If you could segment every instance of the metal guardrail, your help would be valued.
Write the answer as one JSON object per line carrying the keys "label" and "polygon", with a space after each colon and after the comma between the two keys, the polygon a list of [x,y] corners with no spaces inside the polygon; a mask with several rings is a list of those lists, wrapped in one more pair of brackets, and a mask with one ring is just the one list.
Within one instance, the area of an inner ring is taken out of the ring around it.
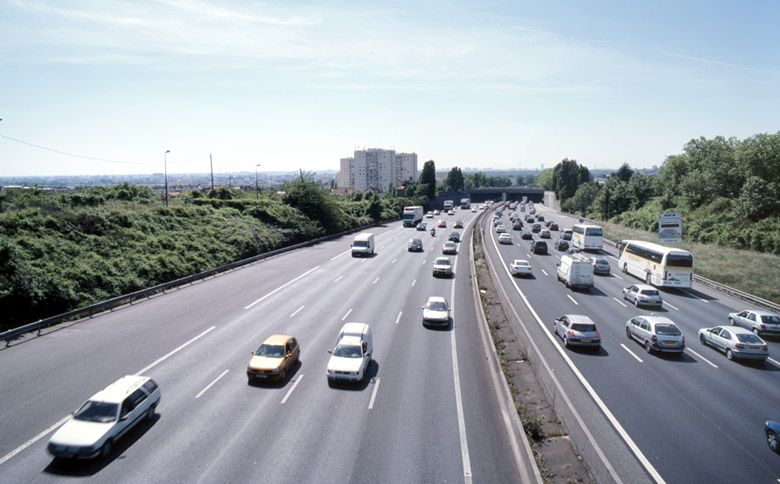
{"label": "metal guardrail", "polygon": [[15,328],[0,333],[0,341],[5,341],[7,348],[14,339],[24,334],[37,331],[39,336],[41,330],[60,323],[92,316],[99,313],[163,292],[168,289],[183,286],[212,276],[227,271],[287,252],[337,238],[388,222],[396,221],[401,219],[394,219],[363,226],[336,234],[321,237],[300,243],[288,246],[234,262],[193,275],[181,278],[134,292],[122,295],[85,307],[76,309]]}

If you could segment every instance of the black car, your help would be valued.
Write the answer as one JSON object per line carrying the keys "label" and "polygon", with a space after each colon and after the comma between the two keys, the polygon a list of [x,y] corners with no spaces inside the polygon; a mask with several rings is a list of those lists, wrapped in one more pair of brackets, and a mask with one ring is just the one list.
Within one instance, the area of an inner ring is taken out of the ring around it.
{"label": "black car", "polygon": [[533,216],[530,216],[526,218],[526,222],[529,223],[534,223],[535,220]]}
{"label": "black car", "polygon": [[535,254],[548,254],[548,247],[546,242],[541,240],[538,240],[531,242],[530,247],[531,251]]}
{"label": "black car", "polygon": [[533,233],[537,233],[541,231],[541,224],[537,223],[534,223],[532,227],[532,231]]}
{"label": "black car", "polygon": [[423,231],[427,230],[427,223],[425,222],[419,222],[416,228],[419,231]]}
{"label": "black car", "polygon": [[411,252],[420,252],[424,251],[422,240],[418,238],[414,238],[416,239],[411,239],[408,244],[408,251]]}
{"label": "black car", "polygon": [[451,232],[448,237],[448,240],[451,241],[456,242],[460,242],[460,233],[458,232]]}
{"label": "black car", "polygon": [[541,222],[545,221],[545,219],[543,215],[537,215],[536,217],[537,221]]}
{"label": "black car", "polygon": [[562,239],[557,239],[554,245],[557,250],[562,251],[569,249],[569,244],[567,241]]}
{"label": "black car", "polygon": [[518,231],[519,231],[523,229],[523,224],[519,220],[513,224],[513,230]]}
{"label": "black car", "polygon": [[522,239],[525,240],[533,240],[533,235],[531,232],[525,231],[524,231],[521,236]]}

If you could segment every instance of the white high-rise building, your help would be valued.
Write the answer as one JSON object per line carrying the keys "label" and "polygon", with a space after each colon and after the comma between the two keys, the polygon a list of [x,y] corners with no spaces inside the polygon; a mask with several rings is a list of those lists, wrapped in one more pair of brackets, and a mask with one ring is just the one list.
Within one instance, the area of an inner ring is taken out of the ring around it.
{"label": "white high-rise building", "polygon": [[340,158],[340,170],[336,179],[336,183],[339,188],[350,188],[354,187],[354,157]]}
{"label": "white high-rise building", "polygon": [[417,153],[396,153],[396,186],[404,185],[408,180],[417,181]]}

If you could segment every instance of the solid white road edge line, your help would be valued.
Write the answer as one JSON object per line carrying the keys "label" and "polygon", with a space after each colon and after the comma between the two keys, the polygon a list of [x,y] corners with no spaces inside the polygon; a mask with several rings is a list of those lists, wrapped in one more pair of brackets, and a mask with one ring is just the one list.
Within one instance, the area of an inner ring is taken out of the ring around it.
{"label": "solid white road edge line", "polygon": [[368,407],[369,410],[373,409],[374,404],[379,386],[380,382],[380,379],[381,378],[377,377],[374,382],[374,386],[371,397],[369,402]]}
{"label": "solid white road edge line", "polygon": [[567,297],[576,305],[578,305],[577,301],[570,295],[567,294]]}
{"label": "solid white road edge line", "polygon": [[280,404],[284,405],[292,393],[298,385],[302,379],[304,375],[303,374],[299,374],[296,378],[294,383],[292,386],[287,392],[281,401]]}
{"label": "solid white road edge line", "polygon": [[352,311],[352,308],[350,308],[345,314],[342,318],[342,321],[346,320],[346,319]]}
{"label": "solid white road edge line", "polygon": [[395,323],[396,325],[399,324],[401,317],[403,313],[401,310],[398,314],[397,319],[396,317]]}
{"label": "solid white road edge line", "polygon": [[628,306],[621,301],[614,297],[612,297],[613,300],[625,308]]}
{"label": "solid white road edge line", "polygon": [[246,306],[244,309],[247,310],[251,308],[257,304],[293,283],[312,272],[318,269],[321,266],[316,266],[288,282],[277,288]]}
{"label": "solid white road edge line", "polygon": [[211,327],[181,345],[149,365],[138,371],[135,375],[140,375],[146,372],[155,366],[164,361],[196,341],[210,332],[216,328],[216,326],[211,326]]}
{"label": "solid white road edge line", "polygon": [[714,368],[718,368],[718,366],[710,361],[706,358],[701,355],[697,352],[688,347],[685,348],[685,349],[704,361]]}
{"label": "solid white road edge line", "polygon": [[200,396],[201,396],[224,376],[229,372],[229,369],[226,369],[195,396],[196,399],[200,398]]}
{"label": "solid white road edge line", "polygon": [[351,248],[347,250],[329,259],[332,261],[346,254],[351,252]]}
{"label": "solid white road edge line", "polygon": [[768,357],[767,360],[768,361],[772,364],[780,368],[780,362],[770,357]]}
{"label": "solid white road edge line", "polygon": [[[1,458],[0,459],[0,466],[41,439],[50,433],[70,419],[72,415],[67,415],[57,422],[27,441],[10,452]],[[157,360],[140,371],[136,375],[143,373],[150,369],[179,351],[216,328],[217,327],[213,326],[203,332],[177,348],[163,357]]]}
{"label": "solid white road edge line", "polygon": [[[452,366],[456,403],[456,409],[461,449],[464,479],[466,484],[471,484],[472,480],[472,476],[466,431],[461,389],[460,382],[457,352],[457,345],[455,333],[455,327],[450,330],[451,340]],[[455,279],[451,285],[450,302],[450,307],[452,320],[455,321]],[[453,271],[457,274],[458,257],[456,255],[453,267]]]}
{"label": "solid white road edge line", "polygon": [[301,310],[303,310],[305,306],[303,305],[300,307],[291,314],[290,317],[291,318],[298,314]]}
{"label": "solid white road edge line", "polygon": [[622,343],[620,343],[620,346],[634,358],[638,361],[638,362],[643,363],[643,360],[639,357],[632,351],[626,346]]}
{"label": "solid white road edge line", "polygon": [[[517,292],[532,315],[554,347],[586,390],[645,469],[658,484],[666,483],[609,409],[571,359],[555,341],[552,335],[515,281],[510,275],[511,281]],[[527,339],[534,348],[542,363],[568,407],[593,446],[597,454],[614,480],[619,483],[623,482],[617,474],[571,401],[560,383],[525,326],[520,324],[526,335]],[[522,323],[521,319],[504,288],[502,284],[497,284],[504,294],[517,320]],[[491,232],[491,240],[495,249],[495,253],[499,254],[498,247]],[[491,258],[487,257],[488,264],[495,271],[495,267],[492,263]],[[503,271],[508,272],[505,266]]]}

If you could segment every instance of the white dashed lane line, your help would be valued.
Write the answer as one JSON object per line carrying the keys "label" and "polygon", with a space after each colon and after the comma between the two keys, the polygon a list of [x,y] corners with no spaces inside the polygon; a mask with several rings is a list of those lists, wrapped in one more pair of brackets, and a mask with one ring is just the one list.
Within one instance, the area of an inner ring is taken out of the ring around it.
{"label": "white dashed lane line", "polygon": [[549,276],[549,274],[543,269],[541,269],[542,273],[544,273],[545,276]]}
{"label": "white dashed lane line", "polygon": [[380,378],[378,377],[377,377],[374,382],[374,386],[368,407],[369,410],[373,409],[378,390],[380,382]]}
{"label": "white dashed lane line", "polygon": [[615,274],[612,274],[612,276],[619,279],[619,280],[623,280],[623,278]]}
{"label": "white dashed lane line", "polygon": [[632,351],[628,348],[622,343],[621,342],[620,346],[633,357],[638,361],[638,362],[643,363],[643,360],[640,358]]}
{"label": "white dashed lane line", "polygon": [[225,369],[224,371],[213,380],[194,397],[197,399],[201,397],[201,396],[215,384],[223,377],[229,372],[229,369]]}
{"label": "white dashed lane line", "polygon": [[414,287],[416,283],[416,279],[414,279],[411,284],[412,287]]}
{"label": "white dashed lane line", "polygon": [[567,297],[576,305],[578,305],[577,301],[570,295],[567,294]]}
{"label": "white dashed lane line", "polygon": [[665,301],[664,300],[663,304],[668,306],[675,310],[679,311],[680,310],[676,307],[672,305]]}
{"label": "white dashed lane line", "polygon": [[352,308],[350,308],[342,318],[342,321],[346,320],[346,319],[350,314],[352,312]]}
{"label": "white dashed lane line", "polygon": [[399,312],[397,318],[396,317],[395,323],[396,325],[399,324],[400,320],[402,316],[403,312]]}
{"label": "white dashed lane line", "polygon": [[379,281],[380,277],[377,277],[372,283],[372,285],[376,284]]}
{"label": "white dashed lane line", "polygon": [[688,347],[686,350],[687,351],[695,355],[702,360],[714,368],[718,368],[718,366],[707,359],[695,351]]}
{"label": "white dashed lane line", "polygon": [[628,306],[621,301],[614,297],[612,297],[613,300],[619,304],[624,307],[626,307]]}
{"label": "white dashed lane line", "polygon": [[303,374],[299,374],[295,379],[295,381],[291,388],[288,391],[283,398],[280,403],[285,404],[302,379],[304,375]]}
{"label": "white dashed lane line", "polygon": [[291,314],[290,313],[290,318],[292,318],[296,315],[302,310],[303,310],[305,306],[303,305],[302,305]]}
{"label": "white dashed lane line", "polygon": [[343,278],[343,275],[339,275],[333,282],[337,282]]}

